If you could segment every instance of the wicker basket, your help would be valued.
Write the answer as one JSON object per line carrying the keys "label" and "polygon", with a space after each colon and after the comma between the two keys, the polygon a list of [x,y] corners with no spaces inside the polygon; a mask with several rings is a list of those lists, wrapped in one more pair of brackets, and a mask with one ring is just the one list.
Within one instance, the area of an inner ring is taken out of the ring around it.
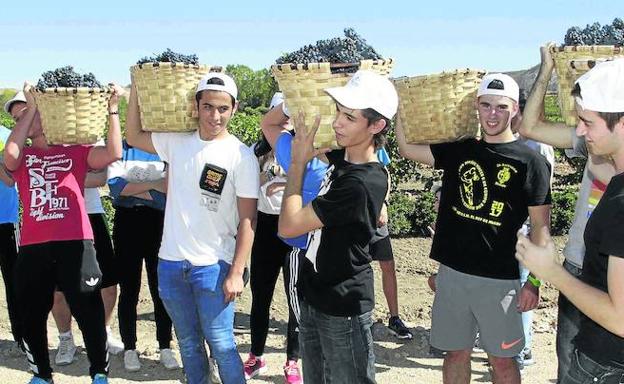
{"label": "wicker basket", "polygon": [[399,114],[404,130],[407,142],[414,144],[429,144],[454,141],[466,137],[476,137],[479,132],[479,123],[476,109],[474,104],[478,88],[485,71],[466,69],[432,75],[398,78],[394,80],[395,86],[399,95]]}
{"label": "wicker basket", "polygon": [[566,125],[574,126],[578,123],[575,107],[575,101],[571,94],[575,81],[582,75],[594,66],[598,62],[616,57],[624,57],[624,48],[612,46],[561,46],[551,48],[552,53],[558,77],[558,97],[562,115]]}
{"label": "wicker basket", "polygon": [[35,90],[34,94],[40,114],[42,126],[48,143],[53,144],[95,144],[103,135],[107,123],[108,109],[108,101],[111,90],[107,88],[48,88],[42,91]]}
{"label": "wicker basket", "polygon": [[179,63],[160,62],[135,65],[130,68],[133,84],[136,86],[142,126],[144,131],[165,132],[184,132],[196,130],[198,126],[198,116],[195,98],[195,90],[200,79],[208,72],[222,72],[224,68],[201,65],[194,65]]}
{"label": "wicker basket", "polygon": [[352,76],[355,70],[350,73],[332,73],[332,69],[340,68],[367,69],[388,76],[394,63],[392,59],[378,61],[364,60],[359,63],[347,64],[311,63],[307,65],[299,64],[289,64],[273,65],[271,69],[280,89],[283,93],[286,106],[293,116],[301,110],[306,114],[306,124],[312,124],[317,114],[321,116],[320,126],[315,137],[314,145],[318,148],[329,147],[334,148],[338,147],[332,127],[336,112],[335,101],[323,90],[326,88],[344,86]]}

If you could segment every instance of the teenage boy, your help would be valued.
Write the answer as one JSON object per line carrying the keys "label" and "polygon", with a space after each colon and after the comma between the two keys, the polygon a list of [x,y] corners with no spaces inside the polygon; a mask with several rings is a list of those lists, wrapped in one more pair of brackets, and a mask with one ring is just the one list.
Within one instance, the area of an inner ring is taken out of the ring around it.
{"label": "teenage boy", "polygon": [[[571,157],[581,157],[587,159],[580,186],[573,219],[568,236],[568,240],[563,250],[564,258],[563,266],[568,272],[577,277],[581,276],[585,252],[585,244],[583,236],[587,222],[593,211],[606,189],[606,185],[615,172],[612,165],[601,158],[588,153],[585,137],[577,135],[574,127],[569,127],[562,123],[553,123],[543,119],[543,103],[554,65],[549,45],[541,47],[541,64],[539,73],[527,101],[522,122],[519,127],[520,134],[524,137],[562,148],[566,148],[566,154]],[[581,315],[579,311],[568,299],[565,295],[560,293],[558,301],[558,313],[556,343],[556,347],[558,363],[558,383],[570,368],[571,358],[574,347],[572,340],[579,330]]]}
{"label": "teenage boy", "polygon": [[[18,185],[20,199],[24,208],[19,254],[15,268],[17,296],[24,327],[24,345],[31,370],[35,373],[30,384],[52,383],[52,373],[48,353],[46,321],[53,304],[53,294],[56,287],[63,292],[73,314],[82,330],[88,357],[91,364],[90,373],[94,383],[101,384],[107,383],[108,359],[103,301],[101,295],[102,274],[97,262],[93,242],[93,232],[87,215],[83,193],[87,169],[102,169],[121,157],[121,137],[118,110],[119,96],[123,89],[115,85],[109,101],[109,128],[106,146],[73,145],[69,146],[47,144],[34,98],[29,83],[24,85],[25,106],[14,103],[9,110],[17,123],[7,141],[4,153],[5,164]],[[24,146],[28,137],[33,142],[30,147]]]}
{"label": "teenage boy", "polygon": [[333,124],[337,142],[343,149],[328,152],[326,161],[330,164],[317,197],[310,204],[303,205],[302,182],[306,166],[311,159],[326,153],[328,149],[313,149],[313,140],[320,121],[317,117],[312,127],[306,127],[302,113],[295,120],[296,135],[293,140],[292,157],[278,226],[281,237],[293,237],[309,233],[309,245],[303,265],[299,284],[302,294],[300,328],[304,381],[309,384],[329,382],[350,383],[375,383],[374,352],[371,331],[374,302],[373,275],[369,245],[377,227],[377,223],[388,188],[388,178],[386,170],[378,160],[376,150],[385,143],[385,136],[398,105],[398,97],[392,83],[386,78],[369,71],[358,71],[344,87],[325,89],[336,102],[336,117]]}
{"label": "teenage boy", "polygon": [[397,120],[397,139],[402,156],[444,170],[440,205],[432,248],[431,257],[441,263],[435,283],[436,289],[432,313],[431,345],[447,352],[443,364],[443,383],[470,383],[470,358],[478,329],[480,336],[480,344],[487,353],[493,370],[493,383],[520,383],[519,369],[513,358],[524,348],[524,339],[521,312],[536,308],[539,298],[538,281],[531,279],[521,287],[518,262],[514,258],[515,234],[529,216],[532,240],[538,240],[541,229],[549,226],[550,200],[550,168],[545,158],[516,140],[511,128],[511,121],[518,111],[519,89],[517,83],[509,76],[502,74],[489,74],[483,78],[477,93],[476,105],[482,130],[482,140],[470,139],[452,143],[429,145],[406,144],[401,122]]}
{"label": "teenage boy", "polygon": [[159,253],[158,277],[160,297],[173,322],[177,336],[186,377],[189,384],[202,384],[208,382],[209,370],[204,339],[209,343],[212,356],[216,359],[223,384],[239,384],[245,382],[242,362],[237,350],[233,332],[234,314],[234,300],[243,290],[243,272],[253,243],[259,185],[258,163],[253,151],[228,132],[228,124],[237,107],[237,87],[231,77],[221,73],[209,73],[200,80],[195,94],[199,115],[199,130],[191,133],[153,133],[142,131],[136,89],[132,87],[128,110],[127,133],[128,145],[156,154],[168,165],[168,180],[163,237]]}
{"label": "teenage boy", "polygon": [[581,277],[577,278],[557,262],[556,252],[553,242],[546,236],[547,240],[539,246],[531,243],[525,237],[519,236],[515,256],[533,272],[552,283],[582,314],[579,331],[574,340],[575,349],[571,355],[571,365],[560,379],[561,384],[586,383],[606,384],[622,382],[624,375],[624,282],[621,277],[624,273],[624,90],[624,58],[599,64],[578,79],[572,92],[576,99],[576,105],[579,121],[575,134],[584,137],[590,154],[612,159],[616,173],[608,184],[606,190],[587,223],[584,235],[586,249]]}

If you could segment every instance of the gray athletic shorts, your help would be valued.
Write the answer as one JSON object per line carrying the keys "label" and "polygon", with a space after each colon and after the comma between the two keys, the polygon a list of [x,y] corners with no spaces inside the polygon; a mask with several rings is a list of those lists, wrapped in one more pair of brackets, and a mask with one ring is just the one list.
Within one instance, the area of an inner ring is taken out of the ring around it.
{"label": "gray athletic shorts", "polygon": [[441,264],[436,279],[436,291],[432,311],[432,325],[430,339],[431,345],[441,350],[452,351],[473,349],[477,331],[479,331],[480,345],[488,354],[499,357],[514,357],[522,350],[525,344],[521,314],[517,309],[517,301],[521,286],[519,280],[505,280],[488,278],[470,275],[459,272]]}

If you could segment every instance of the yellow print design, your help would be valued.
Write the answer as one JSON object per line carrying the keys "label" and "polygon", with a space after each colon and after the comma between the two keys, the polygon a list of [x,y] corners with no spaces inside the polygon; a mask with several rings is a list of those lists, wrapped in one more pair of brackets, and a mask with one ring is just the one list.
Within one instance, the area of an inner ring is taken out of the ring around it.
{"label": "yellow print design", "polygon": [[460,194],[462,203],[465,208],[473,211],[481,209],[484,206],[488,199],[488,187],[484,171],[478,163],[472,160],[470,160],[461,164],[458,169],[458,172],[461,183],[460,184]]}
{"label": "yellow print design", "polygon": [[499,187],[506,188],[508,183],[512,177],[512,173],[517,174],[518,172],[516,168],[508,164],[497,164],[497,168],[500,170],[497,173],[497,180],[495,185]]}

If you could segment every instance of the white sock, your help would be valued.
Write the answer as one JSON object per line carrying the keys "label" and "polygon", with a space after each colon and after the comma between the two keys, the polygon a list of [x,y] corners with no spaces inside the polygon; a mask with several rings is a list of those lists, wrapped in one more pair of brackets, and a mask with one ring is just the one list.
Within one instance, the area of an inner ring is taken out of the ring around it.
{"label": "white sock", "polygon": [[59,333],[59,337],[71,337],[73,338],[72,332],[71,330],[63,333]]}

